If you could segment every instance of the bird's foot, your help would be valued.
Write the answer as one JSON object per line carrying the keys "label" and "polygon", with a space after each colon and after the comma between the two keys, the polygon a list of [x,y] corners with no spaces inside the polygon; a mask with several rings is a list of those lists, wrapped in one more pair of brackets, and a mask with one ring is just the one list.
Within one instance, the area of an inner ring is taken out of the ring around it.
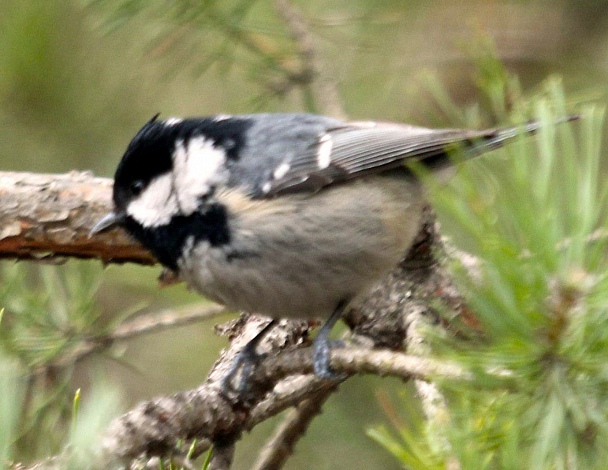
{"label": "bird's foot", "polygon": [[313,345],[313,363],[315,375],[320,378],[330,380],[343,380],[347,378],[347,374],[337,373],[330,368],[331,349],[338,348],[344,347],[344,342],[339,340],[330,340],[324,337],[320,338],[318,336]]}

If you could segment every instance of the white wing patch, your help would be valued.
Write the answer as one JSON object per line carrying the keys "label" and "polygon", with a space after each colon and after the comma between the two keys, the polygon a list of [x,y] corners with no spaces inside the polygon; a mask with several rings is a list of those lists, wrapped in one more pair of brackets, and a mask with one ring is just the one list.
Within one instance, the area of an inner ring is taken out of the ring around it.
{"label": "white wing patch", "polygon": [[290,164],[286,162],[284,162],[276,168],[273,173],[274,180],[275,179],[280,179],[284,177],[290,169]]}
{"label": "white wing patch", "polygon": [[317,154],[317,161],[319,169],[324,169],[328,168],[331,162],[331,154],[333,143],[330,134],[324,134],[319,141],[319,146]]}
{"label": "white wing patch", "polygon": [[176,149],[173,155],[173,175],[177,201],[181,214],[189,215],[195,212],[199,207],[201,197],[209,194],[216,185],[226,182],[229,176],[226,166],[226,154],[223,148],[215,146],[212,140],[200,136],[190,139],[186,144],[182,141],[177,143]]}
{"label": "white wing patch", "polygon": [[172,217],[179,213],[179,209],[173,188],[173,180],[170,172],[153,179],[143,192],[127,206],[126,212],[144,227],[155,227],[165,225],[169,223]]}

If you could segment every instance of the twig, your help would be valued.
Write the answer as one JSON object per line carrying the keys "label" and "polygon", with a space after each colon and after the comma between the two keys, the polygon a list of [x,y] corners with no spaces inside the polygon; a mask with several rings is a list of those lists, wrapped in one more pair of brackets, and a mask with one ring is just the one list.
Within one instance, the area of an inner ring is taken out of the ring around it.
{"label": "twig", "polygon": [[229,311],[224,306],[206,303],[202,304],[197,304],[179,309],[169,309],[141,316],[127,321],[120,325],[111,333],[110,338],[113,340],[122,340],[141,335],[159,332],[167,329],[184,326],[204,320],[216,317]]}
{"label": "twig", "polygon": [[321,413],[322,407],[331,394],[337,390],[337,386],[320,391],[295,407],[284,419],[271,437],[267,442],[259,455],[256,463],[252,466],[252,470],[278,470],[282,468],[287,459],[293,452],[295,446],[299,439],[304,435],[313,419]]}
{"label": "twig", "polygon": [[[414,385],[420,398],[421,407],[425,416],[429,427],[438,431],[435,435],[445,437],[440,444],[446,451],[449,454],[450,445],[445,433],[444,427],[448,413],[448,407],[446,399],[439,390],[436,383],[417,376],[414,380]],[[408,341],[410,344],[409,350],[417,354],[428,354],[429,347],[423,336],[422,332],[428,325],[428,321],[423,318],[418,318],[410,325],[408,337]]]}
{"label": "twig", "polygon": [[313,91],[316,105],[320,107],[320,113],[344,119],[346,115],[342,107],[336,83],[326,71],[326,67],[315,48],[314,41],[309,26],[301,13],[287,0],[275,0],[275,9],[286,25],[298,50],[301,62],[301,70],[297,75],[288,77],[289,82],[296,81],[311,84]]}
{"label": "twig", "polygon": [[377,351],[371,351],[364,349],[357,349],[345,348],[345,349],[333,351],[331,357],[331,365],[335,370],[352,374],[356,373],[360,374],[365,373],[381,376],[394,376],[405,380],[412,378],[428,381],[438,377],[456,380],[469,380],[473,377],[457,365],[438,361],[423,357],[385,350]]}
{"label": "twig", "polygon": [[218,305],[205,303],[186,307],[181,309],[169,309],[144,315],[127,321],[118,326],[109,334],[89,338],[78,344],[75,348],[46,365],[43,370],[53,367],[64,367],[70,365],[95,352],[108,348],[117,341],[124,340],[134,337],[158,332],[168,329],[187,325],[218,316],[228,311],[223,307]]}
{"label": "twig", "polygon": [[231,467],[234,455],[235,447],[233,442],[229,442],[219,444],[219,443],[214,446],[212,455],[208,470],[227,470]]}
{"label": "twig", "polygon": [[343,380],[335,381],[324,380],[310,374],[308,375],[300,375],[278,383],[272,393],[265,399],[255,406],[251,412],[251,415],[245,429],[249,431],[262,422],[276,415],[284,410],[301,402],[312,395],[333,389]]}

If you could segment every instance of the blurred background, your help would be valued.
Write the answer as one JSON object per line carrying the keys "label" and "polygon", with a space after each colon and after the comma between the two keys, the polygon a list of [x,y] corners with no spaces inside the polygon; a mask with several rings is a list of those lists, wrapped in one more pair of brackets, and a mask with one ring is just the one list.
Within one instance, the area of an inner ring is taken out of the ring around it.
{"label": "blurred background", "polygon": [[[0,170],[63,173],[77,168],[110,177],[130,138],[152,116],[227,114],[266,111],[298,111],[327,112],[330,97],[316,96],[310,86],[296,79],[302,68],[298,49],[272,1],[117,0],[0,0]],[[608,82],[608,2],[599,0],[440,1],[430,0],[345,0],[332,2],[292,0],[308,22],[324,75],[337,90],[338,104],[348,118],[398,121],[427,126],[496,125],[491,106],[476,91],[484,75],[471,64],[479,48],[492,48],[510,73],[517,76],[522,94],[533,94],[550,75],[561,75],[569,97],[603,102]],[[194,387],[202,381],[227,339],[215,337],[212,326],[222,319],[130,340],[102,356],[88,358],[64,376],[67,402],[80,386],[86,394],[93,379],[110,382],[119,394],[123,411],[141,400]],[[354,378],[340,387],[300,444],[286,469],[401,468],[395,459],[365,434],[369,428],[386,421],[387,401],[401,402],[407,387],[391,379]],[[32,293],[57,292],[57,286],[82,281],[95,300],[92,324],[108,325],[117,318],[195,302],[200,299],[179,286],[157,291],[158,267],[111,266],[104,270],[95,262],[72,262],[52,269],[20,265],[18,274],[10,261],[2,264],[7,313],[20,311],[26,304],[16,302],[7,280],[22,278]],[[261,425],[237,447],[237,468],[247,468],[277,420]],[[52,442],[23,448],[21,459],[38,458],[57,444]],[[39,418],[48,425],[57,418]],[[19,356],[23,364],[34,360]]]}

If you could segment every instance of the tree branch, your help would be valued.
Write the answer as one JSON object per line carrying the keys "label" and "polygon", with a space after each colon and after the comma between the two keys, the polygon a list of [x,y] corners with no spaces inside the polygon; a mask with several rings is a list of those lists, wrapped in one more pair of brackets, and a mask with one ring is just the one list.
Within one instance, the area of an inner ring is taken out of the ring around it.
{"label": "tree branch", "polygon": [[120,230],[113,230],[88,238],[89,231],[101,217],[112,209],[111,198],[112,180],[103,178],[97,178],[86,172],[73,172],[66,174],[42,174],[7,172],[0,172],[0,258],[9,258],[39,260],[57,260],[65,257],[96,258],[106,262],[122,263],[127,262],[150,265],[156,262],[150,253]]}
{"label": "tree branch", "polygon": [[[309,398],[333,389],[340,382],[319,379],[313,376],[313,362],[310,348],[282,352],[280,355],[270,357],[261,362],[249,384],[250,391],[249,406],[240,401],[236,403],[222,393],[220,383],[211,379],[197,389],[143,403],[113,423],[106,434],[104,443],[105,455],[109,461],[127,461],[143,454],[150,456],[175,455],[178,441],[185,439],[208,440],[212,442],[226,442],[238,438],[242,432],[291,406],[299,404],[303,398]],[[350,374],[356,371],[384,375],[391,375],[406,379],[410,377],[426,378],[435,377],[467,379],[467,375],[455,366],[421,358],[388,351],[374,351],[346,348],[332,351],[330,364],[335,371]],[[297,378],[282,381],[295,374]],[[226,360],[224,355],[219,362]],[[312,375],[302,377],[303,373]]]}

